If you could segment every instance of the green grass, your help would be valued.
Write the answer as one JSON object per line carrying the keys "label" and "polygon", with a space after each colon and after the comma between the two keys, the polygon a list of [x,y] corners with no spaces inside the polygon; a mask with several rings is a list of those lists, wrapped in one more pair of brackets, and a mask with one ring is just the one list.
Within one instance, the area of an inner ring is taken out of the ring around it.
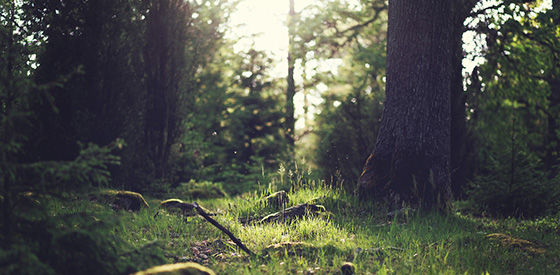
{"label": "green grass", "polygon": [[[223,233],[200,217],[185,217],[159,210],[158,199],[147,199],[151,207],[135,213],[112,210],[109,206],[78,199],[67,202],[51,202],[51,214],[63,215],[73,211],[97,213],[99,217],[118,217],[111,230],[112,234],[124,240],[130,245],[121,254],[128,255],[145,251],[160,251],[166,263],[194,261],[209,267],[219,274],[340,274],[340,268],[344,262],[352,262],[359,274],[559,274],[560,266],[560,215],[537,220],[494,219],[473,217],[458,212],[446,215],[435,213],[404,213],[392,219],[387,219],[387,210],[372,203],[361,202],[352,195],[317,184],[312,188],[302,188],[289,192],[291,206],[315,199],[316,203],[325,206],[329,213],[276,223],[266,224],[251,223],[243,224],[238,219],[253,216],[260,216],[276,211],[273,207],[258,202],[267,194],[258,192],[235,197],[201,200],[196,202],[219,215],[213,217],[229,230],[257,255],[251,257],[242,251]],[[277,247],[268,247],[281,243],[290,243]],[[144,268],[145,264],[138,262],[137,268]]]}

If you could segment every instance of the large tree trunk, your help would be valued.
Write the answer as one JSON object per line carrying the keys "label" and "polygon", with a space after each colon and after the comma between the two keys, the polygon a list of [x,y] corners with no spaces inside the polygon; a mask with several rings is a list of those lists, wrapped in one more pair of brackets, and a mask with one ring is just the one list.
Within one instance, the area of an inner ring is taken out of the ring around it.
{"label": "large tree trunk", "polygon": [[366,163],[359,181],[359,194],[363,197],[386,197],[392,203],[406,202],[431,207],[446,208],[451,197],[450,184],[450,96],[452,64],[451,35],[452,31],[451,2],[446,0],[391,0],[389,4],[389,18],[388,27],[386,100],[376,146]]}

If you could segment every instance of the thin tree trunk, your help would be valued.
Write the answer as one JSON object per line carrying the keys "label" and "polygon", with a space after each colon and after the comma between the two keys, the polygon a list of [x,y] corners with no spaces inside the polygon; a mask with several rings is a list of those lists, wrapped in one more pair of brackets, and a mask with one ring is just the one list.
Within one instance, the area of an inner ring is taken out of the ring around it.
{"label": "thin tree trunk", "polygon": [[443,0],[392,0],[389,4],[388,42],[387,49],[387,77],[385,106],[375,149],[368,159],[360,178],[358,191],[361,197],[387,197],[390,203],[406,202],[431,207],[446,208],[451,197],[450,184],[450,97],[452,62],[451,35],[452,31],[451,16],[451,1]]}
{"label": "thin tree trunk", "polygon": [[289,0],[288,32],[289,37],[288,54],[288,68],[286,101],[286,136],[291,152],[293,149],[294,144],[295,128],[294,98],[296,91],[294,78],[295,58],[293,52],[294,43],[295,13],[294,4],[294,0]]}

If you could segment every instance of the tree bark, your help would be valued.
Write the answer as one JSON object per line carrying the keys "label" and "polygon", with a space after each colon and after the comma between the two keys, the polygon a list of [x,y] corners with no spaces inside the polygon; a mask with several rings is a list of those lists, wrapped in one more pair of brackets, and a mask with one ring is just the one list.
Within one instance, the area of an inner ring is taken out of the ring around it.
{"label": "tree bark", "polygon": [[358,183],[358,192],[362,198],[382,197],[389,199],[389,203],[405,202],[430,207],[447,208],[451,197],[450,182],[450,95],[452,72],[452,45],[451,40],[452,28],[451,1],[441,0],[391,0],[389,4],[388,38],[387,45],[387,68],[386,99],[376,147],[366,162]]}

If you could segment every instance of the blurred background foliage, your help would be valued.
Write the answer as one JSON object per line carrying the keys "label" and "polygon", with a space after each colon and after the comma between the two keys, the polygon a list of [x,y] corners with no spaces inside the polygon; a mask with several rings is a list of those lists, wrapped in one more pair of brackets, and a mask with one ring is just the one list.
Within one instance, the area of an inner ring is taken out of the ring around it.
{"label": "blurred background foliage", "polygon": [[[308,175],[329,181],[344,182],[345,189],[352,191],[366,159],[374,147],[384,100],[387,5],[385,1],[364,0],[347,3],[341,0],[322,0],[303,8],[290,18],[295,26],[290,47],[300,74],[296,87],[302,110],[298,115],[294,149],[286,137],[286,79],[272,72],[277,64],[268,52],[254,49],[236,50],[236,40],[225,35],[233,28],[227,21],[236,8],[237,1],[125,0],[72,1],[48,0],[20,1],[0,0],[0,54],[0,156],[3,241],[8,241],[12,227],[9,220],[20,218],[13,210],[25,192],[49,192],[54,194],[100,187],[138,191],[158,197],[216,186],[212,194],[240,194],[259,188],[266,188],[277,171],[311,170]],[[453,150],[460,161],[452,172],[469,167],[461,175],[461,183],[454,191],[457,198],[472,200],[479,213],[530,217],[557,211],[559,205],[560,99],[560,8],[557,1],[502,1],[494,2],[462,0],[474,8],[465,13],[457,31],[463,37],[460,99],[465,101],[454,107],[459,115],[462,150]]]}

